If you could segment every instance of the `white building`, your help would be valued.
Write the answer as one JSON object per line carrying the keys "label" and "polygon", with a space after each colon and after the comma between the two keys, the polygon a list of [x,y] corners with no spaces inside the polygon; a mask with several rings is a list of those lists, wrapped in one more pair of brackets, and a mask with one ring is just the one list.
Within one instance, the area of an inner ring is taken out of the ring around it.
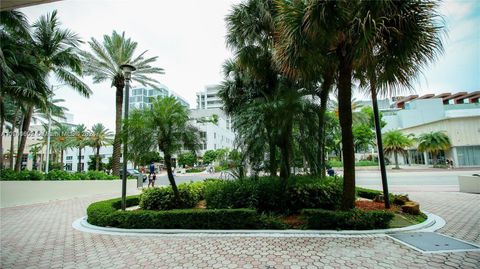
{"label": "white building", "polygon": [[220,108],[212,108],[210,109],[200,109],[190,110],[190,117],[192,124],[200,130],[200,135],[204,142],[199,153],[202,155],[206,150],[225,149],[233,149],[233,146],[235,135],[231,128],[231,124],[230,120]]}
{"label": "white building", "polygon": [[169,89],[166,85],[160,84],[159,88],[151,88],[137,87],[133,88],[130,92],[129,101],[129,108],[131,109],[136,108],[140,109],[150,105],[152,98],[171,96],[175,97],[181,104],[188,108],[190,107],[188,102],[185,99]]}
{"label": "white building", "polygon": [[[433,95],[427,98],[408,97],[396,102],[396,108],[382,111],[383,119],[388,124],[381,130],[384,132],[391,130],[399,130],[406,135],[411,134],[417,137],[425,133],[440,131],[444,132],[449,136],[452,146],[448,151],[442,153],[440,157],[453,160],[454,166],[459,167],[480,166],[480,105],[478,97],[480,92],[473,93],[445,94],[438,96]],[[407,156],[399,158],[400,164],[432,164],[432,157],[430,154],[418,152],[414,146],[408,152]]]}
{"label": "white building", "polygon": [[196,93],[197,101],[197,109],[205,109],[218,108],[222,108],[223,104],[221,99],[218,95],[218,91],[220,90],[220,85],[207,85],[204,91]]}

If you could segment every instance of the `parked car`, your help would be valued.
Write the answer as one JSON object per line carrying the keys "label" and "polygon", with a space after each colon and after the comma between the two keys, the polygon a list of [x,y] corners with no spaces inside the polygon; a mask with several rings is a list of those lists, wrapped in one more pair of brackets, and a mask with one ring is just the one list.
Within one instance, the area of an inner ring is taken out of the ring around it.
{"label": "parked car", "polygon": [[[144,183],[147,179],[147,175],[145,175],[139,172],[138,170],[134,169],[127,169],[127,177],[130,176],[134,176],[132,177],[138,178],[140,175],[142,178]],[[121,179],[123,176],[123,169],[121,169],[119,174]]]}

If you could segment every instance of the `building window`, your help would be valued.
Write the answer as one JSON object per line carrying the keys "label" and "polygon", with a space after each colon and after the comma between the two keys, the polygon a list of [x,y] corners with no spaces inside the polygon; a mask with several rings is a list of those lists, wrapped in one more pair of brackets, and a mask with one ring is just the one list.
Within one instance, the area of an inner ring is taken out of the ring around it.
{"label": "building window", "polygon": [[72,171],[72,163],[69,163],[65,164],[65,170],[68,171]]}
{"label": "building window", "polygon": [[[480,146],[462,146],[456,148],[457,153],[458,165],[458,166],[475,166],[480,165]],[[457,166],[457,164],[454,163],[454,166]]]}
{"label": "building window", "polygon": [[214,131],[214,139],[216,139],[216,133]]}
{"label": "building window", "polygon": [[424,154],[421,152],[419,152],[415,149],[411,150],[408,150],[408,155],[407,162],[410,164],[425,164]]}
{"label": "building window", "polygon": [[72,160],[73,158],[73,156],[66,156],[66,160]]}
{"label": "building window", "polygon": [[214,149],[216,149],[217,148],[215,143],[214,145]]}

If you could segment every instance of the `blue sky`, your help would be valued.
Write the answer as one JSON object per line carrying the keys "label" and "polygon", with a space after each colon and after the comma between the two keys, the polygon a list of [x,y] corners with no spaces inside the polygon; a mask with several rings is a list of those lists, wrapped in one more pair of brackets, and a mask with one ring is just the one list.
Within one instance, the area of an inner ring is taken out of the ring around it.
{"label": "blue sky", "polygon": [[[127,35],[139,43],[139,51],[148,50],[148,55],[159,57],[157,66],[164,68],[166,73],[157,77],[158,80],[188,100],[193,109],[195,105],[195,92],[201,91],[206,85],[219,83],[222,79],[221,66],[224,60],[231,56],[231,52],[225,47],[225,28],[224,19],[233,4],[240,0],[211,0],[205,1],[187,0],[65,0],[21,9],[28,17],[32,23],[41,15],[57,9],[60,19],[64,26],[76,32],[85,42],[92,37],[100,40],[104,34],[110,34],[112,30],[125,31]],[[441,5],[440,11],[445,17],[448,33],[445,43],[445,53],[435,63],[430,65],[419,79],[416,89],[417,94],[480,90],[480,0],[459,0],[457,1],[444,1]],[[85,78],[95,93],[90,99],[85,99],[67,89],[58,90],[57,97],[66,99],[65,104],[74,115],[76,123],[85,123],[88,127],[100,121],[113,130],[114,124],[114,90],[109,83],[93,84],[90,78]]]}

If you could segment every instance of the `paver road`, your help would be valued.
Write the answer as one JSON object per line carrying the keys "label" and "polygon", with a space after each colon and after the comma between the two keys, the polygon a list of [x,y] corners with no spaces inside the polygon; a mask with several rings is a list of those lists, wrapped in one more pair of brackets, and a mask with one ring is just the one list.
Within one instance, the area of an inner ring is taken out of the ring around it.
{"label": "paver road", "polygon": [[[350,237],[346,238],[330,237],[294,237],[288,238],[199,236],[163,236],[159,237],[102,235],[85,233],[73,229],[71,225],[74,220],[85,215],[85,209],[91,202],[111,197],[106,195],[98,195],[93,197],[88,197],[24,206],[4,208],[0,209],[1,225],[0,241],[1,245],[1,268],[243,268],[480,268],[480,252],[466,252],[431,254],[423,254],[398,243],[387,237]],[[440,231],[463,239],[479,243],[480,195],[457,193],[431,193],[412,193],[411,197],[421,202],[422,207],[445,218],[449,223]]]}

